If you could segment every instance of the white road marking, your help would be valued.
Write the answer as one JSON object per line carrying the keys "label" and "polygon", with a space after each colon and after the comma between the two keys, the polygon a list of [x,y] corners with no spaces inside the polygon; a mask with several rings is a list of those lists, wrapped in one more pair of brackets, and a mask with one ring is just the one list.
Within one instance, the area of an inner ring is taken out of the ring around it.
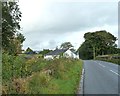
{"label": "white road marking", "polygon": [[[116,72],[112,70],[108,70],[115,74],[119,76],[120,76],[120,74],[119,74]],[[107,66],[102,65],[102,64],[95,61],[96,64],[97,62],[100,66],[105,67]]]}
{"label": "white road marking", "polygon": [[99,63],[100,66],[105,67],[105,66]]}
{"label": "white road marking", "polygon": [[109,70],[114,73],[115,73],[115,74],[120,76],[117,72],[112,71],[114,70]]}

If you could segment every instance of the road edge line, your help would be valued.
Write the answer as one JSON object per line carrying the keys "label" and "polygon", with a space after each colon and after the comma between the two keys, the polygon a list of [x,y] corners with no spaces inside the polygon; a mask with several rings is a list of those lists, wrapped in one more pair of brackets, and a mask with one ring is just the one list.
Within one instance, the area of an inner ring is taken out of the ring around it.
{"label": "road edge line", "polygon": [[80,83],[79,82],[78,94],[82,94],[79,96],[83,96],[84,92],[84,73],[85,71],[83,67],[82,71]]}

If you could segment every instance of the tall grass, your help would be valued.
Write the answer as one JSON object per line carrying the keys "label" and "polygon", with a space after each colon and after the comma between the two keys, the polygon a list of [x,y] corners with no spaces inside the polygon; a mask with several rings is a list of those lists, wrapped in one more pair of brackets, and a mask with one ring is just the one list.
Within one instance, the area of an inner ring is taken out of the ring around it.
{"label": "tall grass", "polygon": [[71,59],[63,58],[52,60],[48,61],[41,58],[37,58],[33,56],[33,58],[29,59],[25,59],[24,56],[16,56],[18,57],[11,56],[7,54],[3,54],[3,58],[2,62],[3,66],[3,93],[10,94],[50,94],[75,94],[79,84],[80,76],[82,69],[82,61],[80,60]]}
{"label": "tall grass", "polygon": [[[78,60],[68,59],[62,58],[64,59],[57,59],[50,62],[51,64],[45,68],[47,69],[45,70],[50,70],[53,72],[50,74],[49,75],[43,72],[41,72],[37,74],[29,81],[28,82],[28,88],[30,88],[28,93],[34,93],[39,94],[37,93],[44,94],[75,94],[77,90],[79,84],[81,71],[82,69],[82,61]],[[32,88],[34,89],[31,89]]]}

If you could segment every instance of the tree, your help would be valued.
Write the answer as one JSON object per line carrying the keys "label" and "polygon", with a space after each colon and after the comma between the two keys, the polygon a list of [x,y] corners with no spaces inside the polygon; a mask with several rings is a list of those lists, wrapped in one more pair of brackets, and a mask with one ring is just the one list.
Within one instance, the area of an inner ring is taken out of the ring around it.
{"label": "tree", "polygon": [[[12,39],[10,43],[11,47],[8,49],[12,50],[8,53],[12,54],[15,54],[16,55],[20,53],[22,53],[22,44],[25,39],[23,35],[20,33],[19,33],[13,38],[15,39]],[[11,52],[13,53],[10,53]]]}
{"label": "tree", "polygon": [[93,57],[93,52],[92,47],[89,42],[83,42],[80,47],[79,47],[77,51],[79,52],[79,57],[84,60],[88,59],[92,59]]}
{"label": "tree", "polygon": [[[7,52],[12,54],[12,52],[10,52],[16,50],[14,49],[11,50],[12,46],[14,48],[15,48],[15,44],[14,46],[13,41],[14,43],[18,41],[14,41],[17,40],[16,37],[16,33],[22,36],[24,35],[20,34],[19,34],[18,30],[20,30],[20,26],[19,23],[21,20],[21,14],[22,14],[19,10],[19,8],[17,4],[17,2],[12,2],[6,1],[8,2],[2,2],[2,38],[5,38],[3,39],[2,40],[2,44],[3,50]],[[25,39],[23,41],[19,41],[22,43]]]}
{"label": "tree", "polygon": [[16,55],[23,52],[20,51],[22,51],[21,48],[22,46],[20,41],[16,38],[15,38],[13,39],[12,39],[10,43],[10,47],[8,51],[9,51],[9,54],[13,54]]}
{"label": "tree", "polygon": [[24,34],[18,33],[17,32],[16,39],[20,41],[21,45],[25,40],[25,37],[22,35]]}
{"label": "tree", "polygon": [[[85,44],[84,46],[89,46],[87,45],[86,44],[90,44],[91,47],[93,52],[91,53],[94,55],[92,55],[95,60],[95,57],[98,55],[110,54],[115,53],[113,51],[115,47],[116,49],[117,45],[116,46],[115,42],[117,39],[115,36],[110,33],[104,30],[100,30],[102,31],[91,32],[85,33],[84,36],[85,40],[84,44]],[[79,50],[81,50],[82,47],[83,49],[83,46],[81,46],[80,48],[79,46]]]}
{"label": "tree", "polygon": [[38,53],[43,55],[43,56],[48,53],[52,51],[52,50],[47,49],[43,49],[43,51],[41,51]]}
{"label": "tree", "polygon": [[25,52],[26,53],[34,53],[32,49],[28,47]]}
{"label": "tree", "polygon": [[69,42],[65,42],[61,44],[60,48],[65,49],[67,49],[73,47],[73,45]]}

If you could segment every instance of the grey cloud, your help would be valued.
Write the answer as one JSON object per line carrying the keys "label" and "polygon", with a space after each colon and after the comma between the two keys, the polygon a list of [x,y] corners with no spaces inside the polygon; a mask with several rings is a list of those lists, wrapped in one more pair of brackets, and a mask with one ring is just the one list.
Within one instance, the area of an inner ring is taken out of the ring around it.
{"label": "grey cloud", "polygon": [[74,32],[76,31],[90,28],[95,27],[103,26],[105,24],[112,25],[117,24],[117,10],[114,10],[117,8],[114,3],[88,3],[90,4],[82,3],[55,3],[50,6],[48,10],[49,12],[49,17],[46,17],[50,19],[48,23],[47,20],[45,26],[41,26],[43,25],[40,23],[44,22],[44,19],[42,22],[40,21],[36,24],[39,24],[36,26],[38,26],[35,30],[37,31],[38,30],[42,33],[49,33],[47,32],[54,33],[61,33],[59,34],[66,32]]}
{"label": "grey cloud", "polygon": [[[50,3],[49,6],[44,9],[42,16],[39,13],[39,9],[36,9],[36,11],[38,11],[37,17],[38,18],[31,18],[33,19],[37,19],[32,23],[28,25],[24,26],[23,26],[25,34],[24,32],[24,34],[26,37],[27,38],[24,44],[25,46],[29,46],[28,45],[34,48],[34,49],[43,48],[54,48],[62,41],[66,38],[67,34],[78,32],[85,30],[89,30],[91,28],[104,26],[105,24],[110,26],[117,25],[117,3],[109,2],[105,3],[100,3],[94,2],[96,3],[91,2],[89,3],[75,2],[69,3],[71,2],[53,2],[55,3]],[[24,20],[23,22],[25,22]]]}
{"label": "grey cloud", "polygon": [[52,40],[51,39],[48,43],[48,49],[50,47],[52,49],[56,48],[58,43],[56,41]]}

